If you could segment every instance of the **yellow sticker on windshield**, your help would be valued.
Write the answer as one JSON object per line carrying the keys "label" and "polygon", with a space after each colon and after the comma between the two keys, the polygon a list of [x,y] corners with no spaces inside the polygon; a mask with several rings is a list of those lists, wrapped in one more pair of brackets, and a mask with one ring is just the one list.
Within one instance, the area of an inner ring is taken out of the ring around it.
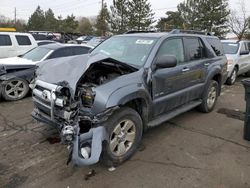
{"label": "yellow sticker on windshield", "polygon": [[155,41],[153,40],[137,40],[136,43],[137,44],[150,45]]}

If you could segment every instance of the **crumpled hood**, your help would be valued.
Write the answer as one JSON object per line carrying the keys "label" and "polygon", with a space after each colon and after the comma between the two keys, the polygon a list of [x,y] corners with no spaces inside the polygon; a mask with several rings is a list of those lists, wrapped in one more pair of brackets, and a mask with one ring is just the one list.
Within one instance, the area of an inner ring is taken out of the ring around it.
{"label": "crumpled hood", "polygon": [[38,63],[38,68],[36,72],[37,78],[36,76],[36,80],[40,80],[49,83],[62,86],[67,87],[71,90],[71,94],[75,94],[76,87],[78,82],[83,75],[92,63],[96,63],[110,58],[103,54],[96,54],[94,55],[86,54],[84,55],[74,56],[61,58],[53,59]]}

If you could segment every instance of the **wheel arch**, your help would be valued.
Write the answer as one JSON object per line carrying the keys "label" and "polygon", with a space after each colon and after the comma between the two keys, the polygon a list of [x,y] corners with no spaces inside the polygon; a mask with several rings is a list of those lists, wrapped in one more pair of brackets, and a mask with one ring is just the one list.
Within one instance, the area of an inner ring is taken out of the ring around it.
{"label": "wheel arch", "polygon": [[116,106],[125,107],[129,107],[137,111],[141,117],[141,119],[142,117],[144,128],[147,123],[150,117],[149,116],[150,113],[152,108],[152,103],[150,97],[150,95],[143,86],[142,86],[138,88],[137,85],[131,85],[120,89],[111,95],[106,105],[106,108],[108,108]]}

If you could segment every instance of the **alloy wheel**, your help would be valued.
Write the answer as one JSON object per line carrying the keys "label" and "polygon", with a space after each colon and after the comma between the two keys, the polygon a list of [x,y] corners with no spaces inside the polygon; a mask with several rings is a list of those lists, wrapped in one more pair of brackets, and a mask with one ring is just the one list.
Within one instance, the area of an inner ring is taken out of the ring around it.
{"label": "alloy wheel", "polygon": [[15,80],[8,82],[5,87],[5,93],[9,98],[16,99],[21,98],[25,95],[27,88],[26,84],[23,81],[19,80]]}
{"label": "alloy wheel", "polygon": [[116,125],[112,133],[111,134],[109,142],[109,146],[112,153],[113,154],[118,157],[124,155],[132,146],[135,140],[136,134],[136,127],[134,123],[130,120],[124,120],[122,121]]}
{"label": "alloy wheel", "polygon": [[210,89],[209,94],[208,92],[207,105],[210,109],[211,108],[214,106],[217,96],[217,92],[215,87],[213,85]]}

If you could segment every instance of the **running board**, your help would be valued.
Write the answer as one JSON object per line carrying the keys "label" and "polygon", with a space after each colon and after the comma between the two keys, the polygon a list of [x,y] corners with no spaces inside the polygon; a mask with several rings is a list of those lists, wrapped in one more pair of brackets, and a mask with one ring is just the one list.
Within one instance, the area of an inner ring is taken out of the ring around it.
{"label": "running board", "polygon": [[148,123],[148,127],[153,127],[161,124],[175,117],[176,116],[188,111],[198,106],[203,102],[199,101],[194,101],[192,102],[191,102],[180,107],[166,114],[162,115],[157,118],[153,120]]}

